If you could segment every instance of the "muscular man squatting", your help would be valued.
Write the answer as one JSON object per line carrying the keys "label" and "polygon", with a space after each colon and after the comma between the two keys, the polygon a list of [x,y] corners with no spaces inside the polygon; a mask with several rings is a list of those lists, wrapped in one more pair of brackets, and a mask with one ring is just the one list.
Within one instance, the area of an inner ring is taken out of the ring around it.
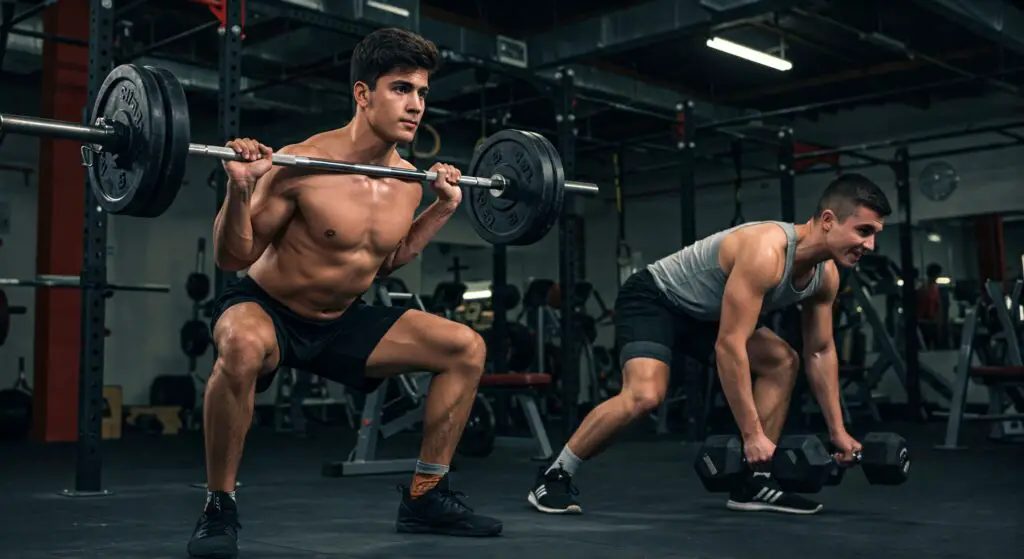
{"label": "muscular man squatting", "polygon": [[[448,487],[449,464],[468,417],[484,367],[485,341],[469,327],[414,309],[365,305],[361,298],[375,280],[413,260],[455,212],[461,200],[460,171],[448,165],[434,165],[437,200],[414,219],[424,189],[420,182],[333,173],[320,174],[270,165],[271,149],[251,139],[240,139],[227,144],[245,157],[245,162],[226,162],[227,197],[213,225],[216,264],[227,271],[249,270],[216,301],[211,323],[218,356],[203,399],[208,498],[187,548],[192,557],[236,558],[239,517],[234,486],[246,435],[252,420],[255,394],[269,388],[279,367],[295,367],[369,393],[386,377],[413,371],[435,371],[426,402],[421,450],[411,486],[404,489],[396,522],[397,531],[468,536],[495,536],[503,530],[500,520],[474,514]],[[411,143],[424,112],[429,77],[438,67],[438,51],[431,42],[401,29],[382,29],[367,36],[356,46],[351,59],[352,92],[357,107],[354,118],[343,127],[315,135],[302,142],[279,150],[283,153],[413,169],[395,150],[396,142]]]}

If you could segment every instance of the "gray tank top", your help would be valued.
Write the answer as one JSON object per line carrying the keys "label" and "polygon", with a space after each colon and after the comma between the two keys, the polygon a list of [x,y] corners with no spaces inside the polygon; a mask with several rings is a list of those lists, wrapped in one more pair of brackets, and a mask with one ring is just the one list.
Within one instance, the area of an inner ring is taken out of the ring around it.
{"label": "gray tank top", "polygon": [[746,223],[718,232],[655,262],[646,267],[652,274],[657,285],[670,301],[688,314],[701,320],[719,321],[727,276],[720,267],[718,258],[721,241],[730,233],[740,228],[765,223],[774,223],[785,231],[788,240],[784,270],[781,283],[765,296],[761,312],[763,314],[792,305],[814,294],[821,284],[825,268],[823,263],[819,263],[806,287],[798,291],[792,285],[793,266],[797,239],[795,227],[790,223],[774,221],[759,221]]}

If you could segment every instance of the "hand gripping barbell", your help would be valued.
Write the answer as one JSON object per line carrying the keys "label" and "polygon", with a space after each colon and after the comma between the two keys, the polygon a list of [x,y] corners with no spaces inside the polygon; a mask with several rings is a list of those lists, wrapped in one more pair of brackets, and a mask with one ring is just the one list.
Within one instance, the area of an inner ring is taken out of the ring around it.
{"label": "hand gripping barbell", "polygon": [[[243,160],[230,148],[190,143],[190,124],[187,101],[182,86],[172,72],[156,67],[127,64],[114,68],[98,90],[89,125],[0,113],[0,132],[83,142],[82,162],[88,169],[89,183],[101,207],[109,213],[139,217],[159,217],[171,206],[181,186],[188,154],[227,160]],[[530,245],[542,239],[556,223],[563,204],[565,192],[596,194],[599,188],[595,184],[565,180],[561,159],[552,144],[538,133],[508,129],[489,136],[477,150],[459,184],[467,193],[467,210],[475,231],[491,244]],[[434,172],[369,165],[274,153],[273,164],[322,171],[424,181],[436,180]]]}

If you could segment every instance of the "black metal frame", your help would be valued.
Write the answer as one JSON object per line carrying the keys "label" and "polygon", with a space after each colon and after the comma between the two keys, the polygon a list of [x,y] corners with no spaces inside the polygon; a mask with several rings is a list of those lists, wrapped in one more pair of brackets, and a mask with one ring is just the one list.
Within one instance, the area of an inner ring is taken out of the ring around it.
{"label": "black metal frame", "polygon": [[[240,108],[239,104],[242,69],[242,0],[225,0],[225,22],[223,27],[218,28],[219,42],[219,74],[220,80],[218,94],[218,128],[221,141],[226,142],[238,137],[240,133]],[[214,296],[219,298],[223,292],[235,279],[235,275],[223,271],[219,267],[215,267]],[[218,181],[215,212],[219,212],[226,196],[226,179]]]}
{"label": "black metal frame", "polygon": [[[104,285],[107,281],[107,234],[108,216],[101,209],[87,181],[83,186],[85,198],[84,211],[83,262],[81,274],[81,334],[79,384],[78,431],[76,447],[75,487],[73,491],[62,491],[65,496],[92,496],[110,494],[102,488],[102,461],[100,450],[102,435],[106,298]],[[91,0],[90,12],[88,101],[83,111],[83,124],[92,125],[87,120],[92,105],[104,80],[114,66],[114,34],[115,12],[111,1]]]}
{"label": "black metal frame", "polygon": [[[579,387],[579,355],[573,316],[573,291],[577,280],[576,243],[576,227],[580,224],[570,216],[572,205],[567,195],[565,207],[559,217],[559,283],[561,287],[561,322],[560,326],[561,364],[559,373],[561,378],[563,434],[567,441],[579,423],[578,397]],[[565,177],[574,176],[576,157],[575,151],[576,133],[574,109],[575,83],[573,70],[562,67],[556,74],[559,84],[556,96],[556,120],[558,136],[558,150],[562,161]]]}
{"label": "black metal frame", "polygon": [[778,171],[780,179],[781,213],[783,221],[795,222],[795,177],[796,173],[795,164],[795,147],[792,128],[784,128],[779,131],[778,158]]}
{"label": "black metal frame", "polygon": [[915,269],[910,174],[910,157],[908,147],[904,145],[899,147],[896,151],[892,166],[895,177],[897,196],[897,210],[900,220],[899,229],[900,265],[903,284],[901,290],[904,359],[906,371],[905,385],[908,407],[912,414],[924,414],[921,393],[921,382],[917,325],[916,273]]}

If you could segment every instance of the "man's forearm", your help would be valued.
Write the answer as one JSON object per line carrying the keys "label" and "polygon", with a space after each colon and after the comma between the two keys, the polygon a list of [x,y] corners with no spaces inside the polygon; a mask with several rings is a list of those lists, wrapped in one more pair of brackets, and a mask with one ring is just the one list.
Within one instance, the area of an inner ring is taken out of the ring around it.
{"label": "man's forearm", "polygon": [[414,220],[408,234],[396,251],[383,267],[382,272],[386,273],[397,269],[418,257],[429,243],[457,210],[458,206],[441,200],[437,200]]}
{"label": "man's forearm", "polygon": [[840,401],[838,371],[838,359],[834,345],[828,349],[818,352],[809,353],[805,357],[805,368],[808,379],[809,385],[820,407],[829,430],[833,434],[845,431]]}
{"label": "man's forearm", "polygon": [[763,433],[753,396],[752,381],[750,371],[748,355],[745,348],[727,344],[719,344],[716,348],[716,361],[718,373],[724,394],[742,435],[745,438]]}
{"label": "man's forearm", "polygon": [[254,241],[248,197],[229,182],[224,203],[215,220],[213,238],[215,258],[218,264],[236,261],[248,261],[254,248]]}

